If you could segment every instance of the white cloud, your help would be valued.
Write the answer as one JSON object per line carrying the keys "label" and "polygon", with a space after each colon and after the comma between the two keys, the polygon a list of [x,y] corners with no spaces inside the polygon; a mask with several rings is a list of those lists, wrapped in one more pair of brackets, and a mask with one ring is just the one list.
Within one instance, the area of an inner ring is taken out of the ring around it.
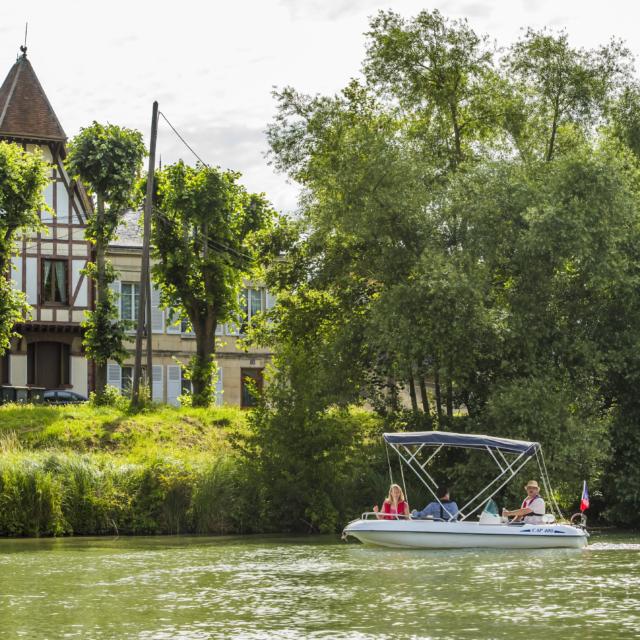
{"label": "white cloud", "polygon": [[[231,3],[190,0],[177,6],[160,0],[111,0],[108,8],[92,11],[92,5],[80,0],[31,0],[27,3],[0,2],[0,80],[8,72],[23,41],[25,20],[29,20],[29,56],[65,130],[71,136],[94,119],[140,129],[147,136],[153,99],[207,161],[242,171],[250,189],[265,191],[279,209],[294,208],[296,188],[271,169],[264,157],[267,146],[263,132],[275,114],[271,87],[290,85],[305,93],[334,94],[360,71],[369,17],[381,9],[391,9],[409,17],[437,6],[445,16],[457,19],[467,17],[472,28],[497,40],[499,46],[506,47],[520,36],[522,26],[566,28],[575,46],[594,47],[615,35],[624,38],[637,56],[640,52],[637,30],[639,5],[621,0],[609,0],[605,6],[595,0],[451,0],[426,3],[422,0],[247,0]],[[179,144],[162,134],[163,158],[166,162],[180,154]]]}

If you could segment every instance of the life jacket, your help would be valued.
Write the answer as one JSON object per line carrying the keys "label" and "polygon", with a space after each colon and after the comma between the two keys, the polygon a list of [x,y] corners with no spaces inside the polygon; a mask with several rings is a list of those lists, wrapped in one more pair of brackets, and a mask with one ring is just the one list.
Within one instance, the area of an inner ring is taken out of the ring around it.
{"label": "life jacket", "polygon": [[526,515],[530,516],[540,516],[544,515],[544,513],[540,514],[541,513],[536,513],[533,507],[531,506],[534,501],[541,498],[539,494],[537,494],[537,495],[530,499],[525,499],[522,504],[522,508],[528,508],[532,509],[532,513]]}
{"label": "life jacket", "polygon": [[[399,515],[404,516],[406,508],[404,507],[408,504],[404,501],[399,501],[395,510],[394,509],[390,502],[386,501],[383,503],[382,512],[388,514]],[[386,520],[394,520],[399,518],[389,515],[383,518]]]}

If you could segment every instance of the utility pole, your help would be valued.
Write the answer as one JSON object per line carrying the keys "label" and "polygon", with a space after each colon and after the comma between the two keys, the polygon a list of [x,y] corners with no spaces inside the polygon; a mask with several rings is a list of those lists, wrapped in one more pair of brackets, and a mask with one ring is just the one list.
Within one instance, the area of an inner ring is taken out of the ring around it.
{"label": "utility pole", "polygon": [[136,334],[135,358],[133,380],[132,403],[135,407],[140,405],[140,386],[142,363],[142,346],[143,334],[146,326],[147,366],[147,379],[149,383],[150,394],[152,391],[152,346],[150,264],[150,242],[154,179],[155,159],[158,118],[158,102],[154,100],[152,114],[149,162],[144,210],[144,230],[138,313],[138,321]]}

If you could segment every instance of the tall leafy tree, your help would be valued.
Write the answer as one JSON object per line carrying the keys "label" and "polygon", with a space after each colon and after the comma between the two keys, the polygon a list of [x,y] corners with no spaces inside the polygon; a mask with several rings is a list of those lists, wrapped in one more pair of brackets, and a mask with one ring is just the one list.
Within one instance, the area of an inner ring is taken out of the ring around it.
{"label": "tall leafy tree", "polygon": [[22,320],[28,311],[24,295],[12,289],[10,273],[11,257],[16,250],[15,242],[19,233],[41,229],[41,225],[38,213],[45,205],[43,192],[48,180],[49,165],[37,153],[28,153],[17,144],[0,141],[0,355],[9,347],[10,339],[14,334],[13,330],[14,324]]}
{"label": "tall leafy tree", "polygon": [[493,55],[486,37],[480,36],[470,27],[466,20],[449,20],[436,10],[421,12],[411,20],[391,11],[381,11],[371,20],[364,70],[367,81],[378,90],[398,103],[416,123],[415,130],[429,142],[431,154],[437,156],[441,171],[456,167],[473,154],[471,143],[493,133],[496,118],[493,101],[497,77],[493,68]]}
{"label": "tall leafy tree", "polygon": [[66,163],[70,174],[88,186],[95,197],[95,210],[87,224],[87,236],[95,247],[95,261],[88,266],[87,273],[96,283],[96,300],[95,309],[89,312],[83,325],[85,329],[84,344],[87,354],[96,364],[96,391],[102,394],[106,385],[106,364],[109,359],[121,362],[126,354],[123,346],[125,326],[119,319],[114,295],[108,285],[115,280],[116,274],[106,256],[106,251],[124,212],[131,206],[134,189],[146,151],[141,132],[109,124],[105,125],[95,122],[90,126],[81,129],[79,134],[70,141]]}
{"label": "tall leafy tree", "polygon": [[189,321],[196,335],[196,353],[190,364],[194,406],[206,406],[211,402],[214,367],[215,335],[218,323],[230,320],[238,322],[238,295],[244,278],[260,260],[262,247],[268,244],[264,242],[275,219],[275,213],[262,195],[249,193],[238,181],[240,173],[201,166],[189,167],[181,161],[157,173],[157,207],[153,217],[152,240],[157,261],[153,268],[164,302]]}
{"label": "tall leafy tree", "polygon": [[[484,42],[463,23],[453,23],[425,11],[414,20],[383,12],[372,21],[365,63],[365,84],[353,82],[336,97],[306,97],[289,88],[277,93],[278,113],[269,134],[275,164],[302,185],[300,237],[269,275],[281,290],[275,324],[264,329],[279,355],[280,377],[258,427],[278,422],[278,407],[303,430],[330,407],[364,399],[387,413],[398,412],[397,386],[407,389],[413,414],[428,413],[452,417],[454,403],[465,404],[471,428],[541,439],[561,452],[550,461],[568,493],[577,473],[586,473],[602,486],[611,428],[627,438],[639,410],[630,390],[636,379],[636,276],[638,230],[637,89],[623,86],[629,63],[626,48],[615,42],[590,52],[572,48],[565,34],[528,32],[497,67]],[[435,384],[435,403],[427,403],[420,387],[426,376]],[[584,442],[574,447],[578,426],[583,425]],[[537,406],[547,389],[550,401],[543,411]],[[582,462],[574,468],[563,468],[564,458]],[[625,456],[626,474],[633,456]],[[629,491],[626,504],[636,501]]]}
{"label": "tall leafy tree", "polygon": [[615,40],[594,50],[579,49],[571,46],[566,32],[537,31],[529,29],[523,38],[512,46],[503,61],[504,71],[515,90],[510,119],[507,125],[519,149],[529,155],[534,154],[550,162],[554,158],[559,144],[570,150],[578,140],[592,133],[594,125],[598,124],[611,100],[624,85],[631,72],[630,52],[622,43]]}

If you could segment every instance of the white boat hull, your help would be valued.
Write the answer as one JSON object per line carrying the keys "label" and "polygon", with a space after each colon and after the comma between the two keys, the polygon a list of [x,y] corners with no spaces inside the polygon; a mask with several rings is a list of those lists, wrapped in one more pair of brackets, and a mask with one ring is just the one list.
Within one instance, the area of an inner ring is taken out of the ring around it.
{"label": "white boat hull", "polygon": [[496,524],[483,524],[471,522],[447,522],[424,520],[385,520],[359,519],[348,524],[343,533],[344,537],[351,536],[366,544],[397,548],[547,548],[581,548],[587,545],[588,533],[582,529],[564,524],[518,525]]}

